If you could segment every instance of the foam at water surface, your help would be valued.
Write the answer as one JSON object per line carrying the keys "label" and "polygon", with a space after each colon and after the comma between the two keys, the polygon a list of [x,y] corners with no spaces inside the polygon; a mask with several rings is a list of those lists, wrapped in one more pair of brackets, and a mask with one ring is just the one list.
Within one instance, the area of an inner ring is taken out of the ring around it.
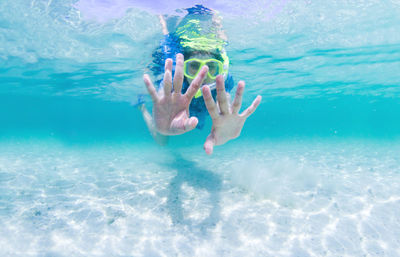
{"label": "foam at water surface", "polygon": [[387,142],[280,142],[253,143],[242,141],[222,149],[210,158],[193,147],[162,150],[150,145],[109,145],[93,147],[68,147],[53,143],[8,142],[0,144],[0,174],[1,198],[0,251],[2,256],[87,256],[91,255],[110,256],[339,256],[398,256],[400,221],[397,211],[400,207],[400,174],[398,159],[399,144]]}

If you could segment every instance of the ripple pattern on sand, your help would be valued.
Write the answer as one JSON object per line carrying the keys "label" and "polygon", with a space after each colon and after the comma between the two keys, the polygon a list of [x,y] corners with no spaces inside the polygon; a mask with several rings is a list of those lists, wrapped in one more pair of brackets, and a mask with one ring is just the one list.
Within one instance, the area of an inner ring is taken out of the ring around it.
{"label": "ripple pattern on sand", "polygon": [[218,149],[213,157],[207,157],[197,147],[174,150],[143,146],[66,147],[55,144],[0,144],[0,256],[268,256],[400,256],[400,232],[400,171],[397,157],[399,147],[394,145],[385,146],[371,143],[322,144],[256,143],[242,142]]}

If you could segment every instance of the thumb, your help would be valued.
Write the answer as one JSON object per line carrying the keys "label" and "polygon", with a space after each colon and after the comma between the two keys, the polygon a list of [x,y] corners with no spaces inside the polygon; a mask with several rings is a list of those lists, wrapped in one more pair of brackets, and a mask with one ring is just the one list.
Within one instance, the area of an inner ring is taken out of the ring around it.
{"label": "thumb", "polygon": [[181,117],[177,117],[171,122],[170,129],[173,131],[179,132],[179,134],[181,134],[192,130],[197,127],[198,120],[196,117],[192,117],[189,119],[185,119]]}
{"label": "thumb", "polygon": [[204,144],[204,149],[207,154],[210,155],[213,153],[214,141],[214,137],[210,134],[207,138],[205,143]]}
{"label": "thumb", "polygon": [[191,118],[186,120],[184,126],[184,130],[187,131],[193,130],[195,127],[196,129],[196,127],[198,123],[198,119],[195,117],[191,117]]}

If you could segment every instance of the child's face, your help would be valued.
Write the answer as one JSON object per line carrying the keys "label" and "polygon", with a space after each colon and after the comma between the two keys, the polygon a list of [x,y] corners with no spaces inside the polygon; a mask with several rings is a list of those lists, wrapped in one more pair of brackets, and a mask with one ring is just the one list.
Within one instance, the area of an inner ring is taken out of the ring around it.
{"label": "child's face", "polygon": [[[215,57],[213,55],[204,53],[197,53],[189,57],[188,59],[195,58],[203,60],[210,59],[214,59]],[[207,77],[205,78],[202,85],[204,85],[211,84],[215,82],[215,79],[211,79],[209,76],[205,76]],[[190,85],[192,81],[194,80],[186,77],[187,80]]]}

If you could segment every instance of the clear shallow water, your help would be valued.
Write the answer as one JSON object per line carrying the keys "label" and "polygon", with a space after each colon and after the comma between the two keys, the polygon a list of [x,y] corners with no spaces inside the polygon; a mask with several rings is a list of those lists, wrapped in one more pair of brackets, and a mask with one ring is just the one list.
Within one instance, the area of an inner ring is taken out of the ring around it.
{"label": "clear shallow water", "polygon": [[240,138],[216,149],[212,157],[205,156],[202,147],[211,125],[209,120],[204,131],[197,130],[171,139],[168,148],[158,148],[146,130],[138,111],[131,106],[137,95],[145,92],[142,76],[162,33],[156,16],[161,10],[172,13],[175,8],[186,4],[174,0],[165,9],[160,2],[120,1],[0,1],[0,256],[351,256],[400,256],[399,180],[400,92],[400,1],[332,1],[325,3],[306,1],[252,1],[246,5],[225,1],[203,2],[220,10],[230,43],[228,49],[234,78],[246,80],[245,106],[258,94],[263,95],[263,102],[257,111],[247,122]]}
{"label": "clear shallow water", "polygon": [[90,255],[113,256],[340,256],[398,256],[400,225],[398,210],[400,206],[400,173],[398,159],[399,144],[378,142],[332,142],[319,140],[311,142],[244,142],[225,147],[211,157],[199,154],[198,148],[193,146],[162,150],[146,144],[110,144],[93,147],[66,147],[55,142],[3,143],[0,148],[1,224],[1,251],[3,256],[86,256]]}

